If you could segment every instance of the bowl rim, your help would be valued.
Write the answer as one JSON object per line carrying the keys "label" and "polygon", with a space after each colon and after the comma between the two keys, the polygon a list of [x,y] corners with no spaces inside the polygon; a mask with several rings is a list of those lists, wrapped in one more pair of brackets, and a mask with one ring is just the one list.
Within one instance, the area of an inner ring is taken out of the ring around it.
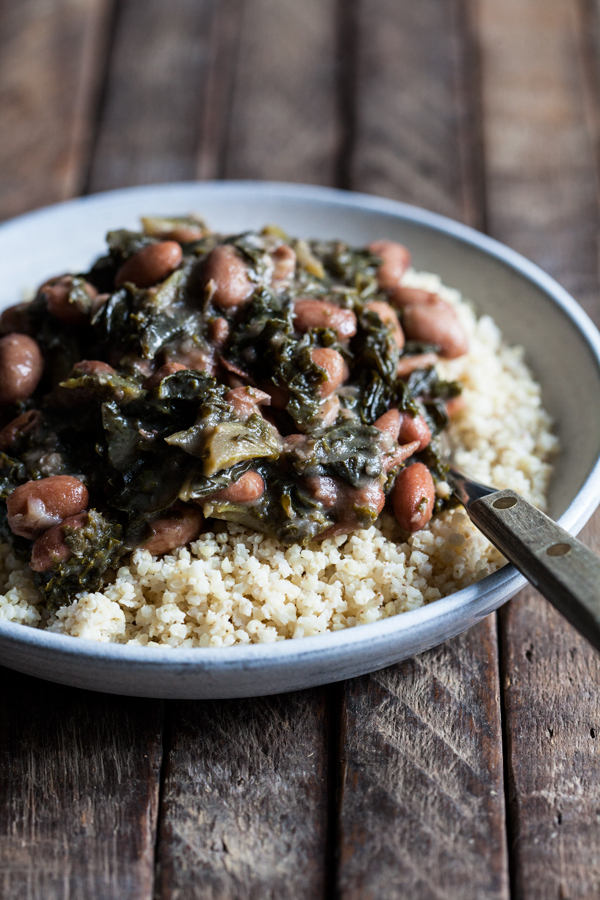
{"label": "bowl rim", "polygon": [[[72,657],[84,657],[134,665],[175,664],[182,669],[250,670],[267,665],[298,663],[335,650],[336,655],[366,641],[376,644],[446,619],[453,619],[458,611],[472,612],[475,617],[465,627],[489,612],[528,583],[512,565],[508,565],[478,582],[420,608],[368,624],[298,639],[220,647],[175,648],[163,645],[142,646],[100,642],[46,631],[18,623],[0,621],[0,637],[13,643]],[[238,195],[278,197],[381,213],[443,233],[494,258],[535,284],[558,305],[578,330],[590,349],[600,371],[600,334],[590,318],[576,301],[557,281],[528,259],[495,239],[450,218],[407,203],[373,195],[314,185],[250,180],[180,182],[143,185],[102,192],[54,204],[29,212],[0,224],[0,234],[15,227],[26,226],[28,221],[53,216],[60,210],[89,206],[153,191],[158,195],[184,190]],[[558,522],[570,533],[576,534],[588,520],[600,502],[600,454],[581,488]],[[495,595],[500,597],[499,603],[492,602]]]}

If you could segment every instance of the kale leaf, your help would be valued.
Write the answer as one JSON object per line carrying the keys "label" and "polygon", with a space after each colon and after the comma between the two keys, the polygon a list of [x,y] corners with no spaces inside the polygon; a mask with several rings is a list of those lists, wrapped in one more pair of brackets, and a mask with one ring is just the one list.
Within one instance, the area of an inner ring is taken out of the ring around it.
{"label": "kale leaf", "polygon": [[121,529],[118,524],[110,521],[94,509],[90,509],[88,515],[87,523],[81,528],[63,527],[65,542],[74,554],[68,559],[58,563],[48,571],[34,574],[34,582],[44,597],[47,609],[56,609],[71,602],[77,593],[97,591],[102,584],[104,573],[117,562],[122,550]]}
{"label": "kale leaf", "polygon": [[299,474],[306,476],[336,476],[341,478],[357,488],[367,479],[377,478],[382,474],[381,449],[381,433],[375,428],[353,421],[330,428],[321,436],[309,442],[294,454],[294,467]]}

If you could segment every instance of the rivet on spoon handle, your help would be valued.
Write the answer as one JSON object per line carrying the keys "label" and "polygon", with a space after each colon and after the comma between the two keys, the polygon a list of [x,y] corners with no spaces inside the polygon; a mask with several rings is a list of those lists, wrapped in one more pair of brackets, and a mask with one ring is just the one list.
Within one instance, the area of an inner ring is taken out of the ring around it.
{"label": "rivet on spoon handle", "polygon": [[502,553],[596,648],[600,650],[600,557],[585,546],[518,494],[510,490],[489,493],[465,503],[468,514],[474,523]]}

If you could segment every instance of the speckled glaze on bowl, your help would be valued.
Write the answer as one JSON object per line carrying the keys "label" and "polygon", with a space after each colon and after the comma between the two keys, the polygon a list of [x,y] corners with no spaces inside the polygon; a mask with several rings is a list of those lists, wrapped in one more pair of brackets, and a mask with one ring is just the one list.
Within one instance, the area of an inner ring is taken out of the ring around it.
{"label": "speckled glaze on bowl", "polygon": [[[213,228],[231,233],[277,223],[296,236],[324,238],[338,237],[358,245],[383,237],[399,240],[410,247],[416,268],[439,273],[445,283],[462,291],[483,312],[491,313],[509,341],[525,345],[528,361],[543,388],[544,404],[554,418],[562,447],[551,491],[551,512],[570,533],[578,533],[600,501],[600,417],[590,414],[600,390],[600,334],[580,307],[553,279],[518,254],[470,228],[424,210],[376,197],[301,185],[246,182],[221,182],[162,185],[127,189],[76,200],[31,213],[0,226],[0,309],[12,304],[47,277],[65,270],[83,270],[103,249],[105,231],[117,227],[136,227],[139,215],[200,212]],[[53,681],[111,693],[168,698],[225,698],[271,694],[337,681],[390,665],[435,645],[467,629],[514,595],[526,582],[510,565],[478,583],[422,608],[380,622],[310,638],[257,645],[187,650],[133,647],[87,641],[9,623],[0,623],[0,662],[8,667]]]}

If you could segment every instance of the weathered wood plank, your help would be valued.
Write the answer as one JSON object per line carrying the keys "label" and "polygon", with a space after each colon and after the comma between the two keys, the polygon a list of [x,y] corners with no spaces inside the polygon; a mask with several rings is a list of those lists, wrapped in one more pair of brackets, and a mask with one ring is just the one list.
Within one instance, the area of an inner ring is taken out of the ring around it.
{"label": "weathered wood plank", "polygon": [[162,704],[146,700],[117,698],[48,684],[0,668],[0,896],[9,900],[57,900],[73,896],[83,900],[151,900],[159,772],[161,761]]}
{"label": "weathered wood plank", "polygon": [[[380,900],[405,897],[434,898],[507,898],[508,890],[498,666],[495,620],[491,617],[464,635],[403,664],[350,683],[346,689],[341,749],[343,764],[341,788],[339,889],[341,900],[376,897]],[[349,167],[352,187],[414,202],[478,225],[484,220],[477,93],[475,54],[464,9],[454,1],[418,3],[358,0],[355,20],[357,101],[353,152]]]}
{"label": "weathered wood plank", "polygon": [[236,80],[237,66],[246,0],[227,0],[216,5],[211,24],[209,63],[204,107],[197,151],[196,177],[200,179],[217,179],[225,177],[226,165],[226,156],[232,97]]}
{"label": "weathered wood plank", "polygon": [[0,218],[6,218],[39,206],[68,198],[78,191],[89,146],[91,117],[98,86],[98,77],[112,0],[20,0],[0,5]]}
{"label": "weathered wood plank", "polygon": [[325,879],[326,805],[325,710],[322,692],[304,692],[270,699],[203,703],[181,703],[172,705],[172,743],[168,753],[158,857],[158,885],[160,900],[205,900],[259,898],[264,900],[323,896]]}
{"label": "weathered wood plank", "polygon": [[[60,687],[0,669],[0,897],[31,900],[129,898],[151,900],[161,744],[162,703],[104,696]],[[9,216],[42,204],[71,197],[84,181],[93,126],[93,114],[100,73],[103,68],[108,20],[112,4],[107,0],[25,0],[0,5],[0,215]]]}
{"label": "weathered wood plank", "polygon": [[600,790],[598,772],[600,757],[600,700],[597,693],[600,680],[600,658],[566,621],[531,589],[514,600],[501,618],[509,796],[509,835],[511,843],[512,880],[515,897],[525,900],[546,900],[550,898],[590,898],[600,896],[600,861],[598,850],[600,835]]}
{"label": "weathered wood plank", "polygon": [[[326,692],[320,690],[255,701],[171,704],[172,723],[161,816],[158,890],[161,900],[235,898],[299,898],[323,896],[326,888],[327,790]],[[310,1],[299,5],[288,0],[252,0],[241,7],[236,3],[224,4],[212,27],[217,46],[212,59],[207,118],[198,156],[201,175],[331,182],[335,178],[334,3]]]}
{"label": "weathered wood plank", "polygon": [[577,3],[573,0],[509,0],[498,5],[491,0],[482,0],[480,6],[487,181],[489,232],[530,257],[555,276],[593,315],[600,315],[597,297],[598,182],[594,164],[593,147],[588,127],[577,25]]}
{"label": "weathered wood plank", "polygon": [[166,3],[161,0],[122,0],[115,30],[115,37],[98,140],[94,153],[88,188],[93,191],[110,189],[127,185],[192,179],[195,175],[197,147],[206,98],[211,27],[215,6],[214,0],[179,0],[175,3]]}
{"label": "weathered wood plank", "polygon": [[232,100],[232,114],[224,157],[224,174],[230,178],[257,178],[331,184],[335,182],[335,168],[339,137],[336,89],[336,1],[331,0],[248,0],[244,8]]}
{"label": "weathered wood plank", "polygon": [[394,0],[356,0],[353,39],[356,49],[356,95],[350,171],[352,187],[414,203],[476,225],[481,224],[483,212],[478,103],[477,58],[462,0],[422,0],[418,3]]}
{"label": "weathered wood plank", "polygon": [[[483,103],[486,125],[488,217],[492,233],[539,263],[571,290],[597,322],[600,318],[598,295],[598,198],[590,103],[597,95],[588,95],[580,51],[590,51],[585,19],[578,18],[585,5],[569,0],[509,0],[501,4],[485,0],[480,3],[480,31],[484,58]],[[503,610],[500,618],[509,786],[508,820],[514,897],[527,899],[556,897],[587,898],[600,894],[600,858],[597,851],[600,834],[600,780],[597,776],[597,737],[600,711],[597,688],[600,673],[598,656],[534,590],[528,590]],[[581,538],[600,551],[600,518],[597,513]]]}
{"label": "weathered wood plank", "polygon": [[504,812],[502,778],[502,751],[497,672],[497,642],[493,616],[458,638],[402,664],[346,685],[342,745],[340,896],[345,900],[416,898],[460,898],[464,900],[507,896],[507,876],[504,849]]}

